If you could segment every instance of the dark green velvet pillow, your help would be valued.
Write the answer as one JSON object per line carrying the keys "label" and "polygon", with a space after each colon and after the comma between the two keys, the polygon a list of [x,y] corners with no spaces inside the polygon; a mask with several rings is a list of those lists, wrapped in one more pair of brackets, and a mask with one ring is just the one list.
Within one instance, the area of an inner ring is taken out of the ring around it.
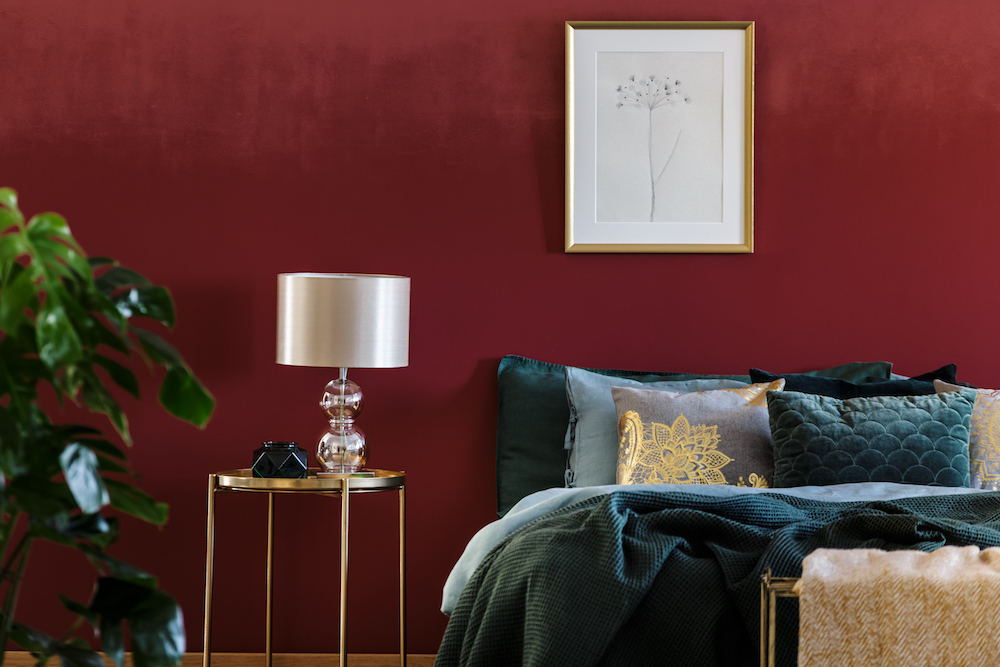
{"label": "dark green velvet pillow", "polygon": [[[567,468],[566,432],[569,420],[569,410],[566,394],[565,366],[511,355],[501,359],[498,371],[499,400],[496,460],[498,515],[502,516],[522,498],[536,491],[565,485],[565,472]],[[605,369],[585,369],[602,374],[646,382],[708,378],[722,378],[737,379],[749,383],[748,376],[722,376]]]}
{"label": "dark green velvet pillow", "polygon": [[767,401],[775,460],[774,483],[776,488],[858,482],[891,482],[956,487],[969,487],[969,426],[976,395],[974,390],[917,396],[879,396],[842,399],[785,390],[781,392],[769,392]]}

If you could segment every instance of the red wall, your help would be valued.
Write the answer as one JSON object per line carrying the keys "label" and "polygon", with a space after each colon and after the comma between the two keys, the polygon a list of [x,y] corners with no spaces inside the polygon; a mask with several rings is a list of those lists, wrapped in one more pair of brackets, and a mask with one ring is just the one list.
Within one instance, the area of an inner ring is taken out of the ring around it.
{"label": "red wall", "polygon": [[[372,447],[371,465],[409,472],[409,649],[434,653],[446,623],[438,609],[443,581],[471,534],[495,516],[494,443],[497,361],[507,352],[571,364],[711,372],[743,372],[751,365],[786,370],[886,358],[907,375],[955,362],[964,381],[995,387],[1000,371],[994,340],[999,318],[993,305],[1000,163],[1000,6],[992,0],[848,0],[506,1],[186,0],[9,0],[0,5],[0,184],[19,189],[24,210],[63,212],[88,252],[113,256],[173,289],[180,316],[173,339],[218,399],[217,414],[204,432],[171,420],[155,405],[151,381],[143,404],[128,401],[135,437],[134,462],[148,491],[171,504],[171,520],[162,531],[132,522],[114,553],[154,572],[184,606],[191,650],[200,650],[204,586],[205,487],[208,472],[246,465],[261,439],[295,439],[311,445],[323,425],[316,401],[332,372],[274,364],[276,274],[283,271],[384,272],[413,276],[410,367],[352,372],[369,397],[362,423]],[[564,20],[746,20],[756,20],[756,252],[751,255],[564,255]],[[275,650],[330,651],[337,649],[337,500],[281,497],[278,502]],[[262,652],[265,501],[259,497],[220,497],[214,650]],[[394,651],[395,496],[383,493],[354,503],[351,651]],[[52,549],[39,548],[19,610],[25,622],[51,625],[60,618],[56,590],[87,598],[74,576],[89,567]]]}

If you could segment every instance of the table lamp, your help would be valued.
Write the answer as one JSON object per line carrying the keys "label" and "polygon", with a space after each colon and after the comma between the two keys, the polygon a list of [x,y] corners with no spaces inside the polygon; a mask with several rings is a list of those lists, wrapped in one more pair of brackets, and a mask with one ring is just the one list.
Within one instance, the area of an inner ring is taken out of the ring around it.
{"label": "table lamp", "polygon": [[349,474],[362,471],[369,456],[364,433],[354,424],[363,407],[364,398],[358,385],[346,377],[348,368],[388,368],[405,367],[408,363],[409,301],[410,277],[386,275],[312,273],[284,273],[278,275],[277,337],[276,363],[287,365],[339,368],[339,377],[326,384],[320,405],[329,422],[328,430],[320,439],[316,454],[321,474]]}

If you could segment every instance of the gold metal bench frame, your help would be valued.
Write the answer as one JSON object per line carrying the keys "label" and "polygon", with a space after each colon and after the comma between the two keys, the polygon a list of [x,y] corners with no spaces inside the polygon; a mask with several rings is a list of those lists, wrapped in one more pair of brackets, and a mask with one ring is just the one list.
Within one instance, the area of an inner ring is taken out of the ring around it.
{"label": "gold metal bench frame", "polygon": [[799,597],[793,588],[800,579],[791,577],[773,577],[769,567],[761,577],[760,632],[760,667],[775,667],[776,631],[776,603],[778,597]]}

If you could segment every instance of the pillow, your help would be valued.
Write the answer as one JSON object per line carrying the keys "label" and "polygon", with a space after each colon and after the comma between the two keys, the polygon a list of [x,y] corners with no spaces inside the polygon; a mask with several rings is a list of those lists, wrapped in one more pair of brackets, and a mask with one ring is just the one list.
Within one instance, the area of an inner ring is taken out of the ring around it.
{"label": "pillow", "polygon": [[774,480],[777,487],[880,481],[956,487],[969,485],[969,428],[975,395],[971,389],[959,392],[914,396],[880,396],[845,399],[788,391],[769,395],[768,405],[775,460]]}
{"label": "pillow", "polygon": [[785,390],[822,395],[842,399],[865,396],[906,395],[923,395],[934,394],[933,383],[929,381],[909,380],[889,380],[860,384],[841,379],[792,374],[779,375],[758,369],[750,369],[750,376],[754,383],[770,382],[781,377],[786,379]]}
{"label": "pillow", "polygon": [[[890,373],[888,380],[913,380],[931,382],[938,379],[951,383],[957,382],[957,368],[956,364],[950,364],[933,371],[912,377]],[[865,382],[882,382],[887,378],[871,376],[866,378]]]}
{"label": "pillow", "polygon": [[830,368],[813,371],[805,371],[798,374],[804,375],[840,379],[852,382],[863,382],[868,378],[890,379],[892,365],[890,362],[878,361],[876,362],[851,362]]}
{"label": "pillow", "polygon": [[730,379],[703,379],[654,381],[646,383],[625,378],[608,376],[578,368],[567,367],[565,371],[566,393],[570,413],[569,426],[566,431],[565,445],[569,452],[569,460],[566,475],[566,486],[592,486],[616,483],[616,468],[618,456],[618,420],[610,388],[617,386],[662,390],[684,393],[745,386],[747,382]]}
{"label": "pillow", "polygon": [[[1000,490],[1000,390],[977,389],[970,424],[970,487],[995,491]],[[934,386],[938,393],[962,391],[966,388],[935,379]]]}
{"label": "pillow", "polygon": [[927,381],[932,382],[937,379],[952,383],[957,382],[957,364],[949,364],[936,370],[909,378],[910,380]]}
{"label": "pillow", "polygon": [[619,387],[611,388],[619,421],[620,438],[617,480],[619,484],[661,483],[684,484],[726,484],[740,486],[769,487],[773,476],[773,454],[766,405],[766,391],[780,389],[784,383],[780,379],[770,384],[755,384],[740,388],[684,394]]}
{"label": "pillow", "polygon": [[[497,431],[496,464],[498,516],[502,516],[523,497],[539,490],[565,485],[566,455],[564,443],[569,416],[565,386],[564,366],[511,355],[501,359],[498,370],[499,405]],[[674,373],[661,373],[608,369],[603,370],[589,369],[602,374],[644,381],[653,381],[666,379],[685,380],[708,376]],[[716,376],[734,379],[750,380],[747,376]]]}

